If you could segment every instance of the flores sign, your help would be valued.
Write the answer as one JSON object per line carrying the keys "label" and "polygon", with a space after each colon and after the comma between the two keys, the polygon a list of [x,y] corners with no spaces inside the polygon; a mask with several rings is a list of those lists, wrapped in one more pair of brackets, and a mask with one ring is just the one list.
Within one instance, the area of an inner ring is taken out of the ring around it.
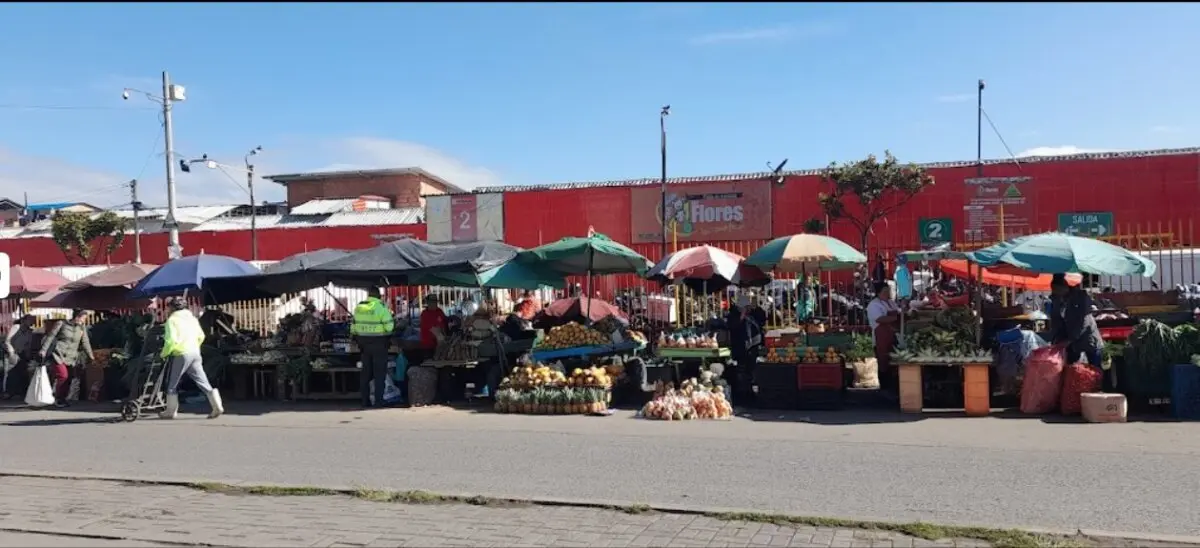
{"label": "flores sign", "polygon": [[[768,182],[761,179],[735,182],[680,184],[668,185],[666,214],[667,220],[667,240],[696,241],[767,239],[771,237],[771,190]],[[631,207],[632,235],[634,243],[647,243],[662,242],[663,226],[661,222],[661,186],[654,185],[631,188]]]}

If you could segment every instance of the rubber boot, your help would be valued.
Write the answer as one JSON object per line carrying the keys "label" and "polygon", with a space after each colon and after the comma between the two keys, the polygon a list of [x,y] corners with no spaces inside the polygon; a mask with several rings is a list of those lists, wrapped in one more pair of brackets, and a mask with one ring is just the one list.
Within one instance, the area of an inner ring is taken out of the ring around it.
{"label": "rubber boot", "polygon": [[212,409],[208,417],[210,419],[214,419],[220,416],[224,413],[224,408],[218,389],[214,389],[206,395]]}
{"label": "rubber boot", "polygon": [[175,419],[179,406],[179,400],[177,394],[166,395],[166,408],[158,415],[162,419]]}

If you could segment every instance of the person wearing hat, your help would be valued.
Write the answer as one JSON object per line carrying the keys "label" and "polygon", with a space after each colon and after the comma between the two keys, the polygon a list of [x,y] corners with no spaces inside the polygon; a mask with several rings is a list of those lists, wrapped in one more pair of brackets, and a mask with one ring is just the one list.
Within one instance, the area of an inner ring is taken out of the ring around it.
{"label": "person wearing hat", "polygon": [[50,362],[45,364],[52,380],[57,407],[66,407],[69,387],[68,382],[71,368],[80,365],[83,357],[80,351],[90,360],[94,359],[87,328],[83,321],[87,312],[81,309],[74,309],[70,320],[59,322],[45,337],[37,357],[45,361],[48,357]]}
{"label": "person wearing hat", "polygon": [[370,287],[367,291],[367,297],[355,307],[349,334],[356,337],[361,351],[360,391],[363,407],[372,407],[372,382],[374,390],[374,405],[381,408],[384,404],[385,385],[388,365],[388,353],[394,328],[394,319],[391,312],[381,299],[382,293],[378,287]]}
{"label": "person wearing hat", "polygon": [[1086,291],[1077,286],[1073,287],[1068,283],[1064,274],[1055,274],[1051,281],[1051,331],[1053,344],[1065,350],[1068,364],[1077,363],[1081,357],[1086,357],[1088,364],[1098,369],[1102,368],[1101,353],[1104,343],[1097,324],[1092,314],[1092,299]]}
{"label": "person wearing hat", "polygon": [[186,300],[182,298],[173,298],[169,303],[170,314],[165,322],[164,343],[160,356],[167,361],[166,409],[160,413],[160,417],[166,419],[174,419],[178,411],[179,403],[177,389],[185,372],[205,395],[212,407],[208,419],[214,419],[223,414],[224,410],[219,391],[212,387],[203,368],[201,346],[205,338],[204,331],[198,320],[188,307]]}
{"label": "person wearing hat", "polygon": [[33,315],[25,314],[10,329],[5,340],[6,358],[4,368],[4,392],[1,396],[7,399],[24,394],[27,387],[29,376],[27,369],[29,360],[32,356],[33,330],[35,319]]}

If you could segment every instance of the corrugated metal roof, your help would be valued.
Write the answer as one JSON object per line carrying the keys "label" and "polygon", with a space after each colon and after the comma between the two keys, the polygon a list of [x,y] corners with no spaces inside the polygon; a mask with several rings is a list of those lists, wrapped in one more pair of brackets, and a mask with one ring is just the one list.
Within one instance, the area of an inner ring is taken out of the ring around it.
{"label": "corrugated metal roof", "polygon": [[[1200,146],[1191,148],[1163,149],[1140,151],[1088,153],[1057,156],[1036,156],[1017,158],[1020,164],[1068,161],[1116,159],[1193,154],[1200,153]],[[660,185],[662,181],[658,178],[643,178],[641,179],[619,180],[532,185],[480,187],[470,192],[474,194],[523,191],[576,189],[583,188]],[[681,184],[703,182],[719,182],[764,179],[772,176],[772,172],[753,172],[748,173],[667,178],[667,184]],[[930,169],[969,167],[977,165],[975,160],[969,161],[939,162],[919,164],[921,168]],[[784,171],[783,176],[808,176],[820,174],[824,168],[800,170]],[[1003,159],[985,159],[983,165],[997,165],[1014,163],[1012,158]]]}
{"label": "corrugated metal roof", "polygon": [[314,215],[329,214],[351,210],[356,199],[344,198],[342,199],[315,199],[291,208],[290,213],[297,215]]}
{"label": "corrugated metal roof", "polygon": [[308,180],[324,180],[334,178],[343,178],[358,177],[363,178],[400,175],[418,175],[443,186],[447,192],[463,193],[465,190],[419,167],[409,167],[405,168],[363,169],[272,175],[263,176],[263,179],[269,180],[285,186],[289,183]]}
{"label": "corrugated metal roof", "polygon": [[424,215],[424,208],[403,208],[399,209],[371,210],[357,212],[335,213],[322,223],[323,226],[362,226],[385,225],[414,224],[421,222]]}
{"label": "corrugated metal roof", "polygon": [[[257,221],[258,229],[271,228],[303,228],[319,226],[375,226],[405,224],[415,224],[423,217],[424,211],[420,208],[405,208],[401,209],[373,210],[316,215],[284,215],[258,216]],[[250,229],[250,217],[235,217],[215,219],[201,224],[191,229],[198,232],[246,230]]]}

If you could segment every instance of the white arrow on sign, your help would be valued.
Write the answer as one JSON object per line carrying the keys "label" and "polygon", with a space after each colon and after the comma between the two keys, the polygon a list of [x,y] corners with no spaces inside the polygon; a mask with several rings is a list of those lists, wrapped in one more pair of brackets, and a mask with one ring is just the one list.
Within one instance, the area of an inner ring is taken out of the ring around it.
{"label": "white arrow on sign", "polygon": [[1103,236],[1106,234],[1107,230],[1106,226],[1103,224],[1098,224],[1096,230],[1098,236]]}

